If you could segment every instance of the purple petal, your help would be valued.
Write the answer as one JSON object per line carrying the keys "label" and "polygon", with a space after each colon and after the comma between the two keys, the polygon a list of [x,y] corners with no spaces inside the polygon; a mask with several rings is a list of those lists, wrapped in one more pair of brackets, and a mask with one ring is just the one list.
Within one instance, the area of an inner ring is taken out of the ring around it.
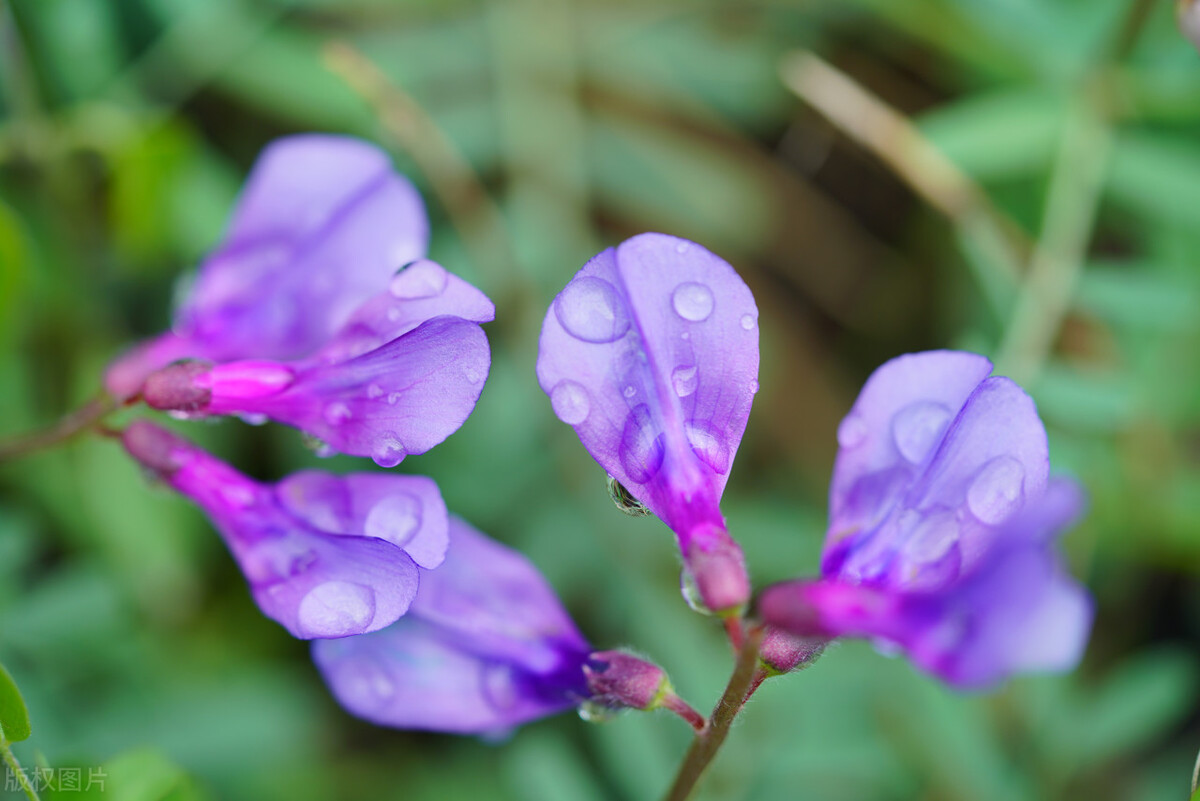
{"label": "purple petal", "polygon": [[363,473],[338,477],[318,471],[305,471],[288,476],[277,485],[277,493],[281,503],[290,514],[322,532],[381,539],[403,549],[419,567],[427,569],[438,567],[444,559],[448,543],[448,519],[445,504],[435,482],[427,477]]}
{"label": "purple petal", "polygon": [[383,725],[463,733],[482,733],[506,728],[574,706],[587,694],[583,667],[589,648],[538,571],[521,555],[484,537],[461,521],[451,518],[451,546],[443,566],[425,575],[409,616],[388,628],[366,636],[314,642],[313,658],[339,702],[354,714]]}
{"label": "purple petal", "polygon": [[181,357],[220,361],[252,358],[291,359],[312,353],[346,322],[354,310],[383,286],[398,267],[422,256],[428,243],[428,226],[420,196],[407,180],[393,172],[387,155],[370,144],[343,136],[305,135],[279,140],[266,149],[257,162],[235,209],[225,241],[202,265],[170,333],[125,355],[109,368],[105,386],[119,398],[134,394],[147,374]]}
{"label": "purple petal", "polygon": [[591,259],[556,298],[543,324],[537,370],[540,386],[549,395],[556,415],[574,428],[591,456],[683,538],[703,523],[724,527],[717,505],[748,418],[757,383],[758,355],[757,309],[749,289],[728,264],[695,243],[661,234],[642,234]]}
{"label": "purple petal", "polygon": [[262,611],[300,638],[341,637],[373,631],[390,625],[408,610],[418,586],[418,570],[409,554],[384,539],[328,533],[313,526],[307,518],[290,514],[273,487],[255,482],[190,443],[145,421],[137,421],[128,427],[122,439],[131,455],[178,491],[192,499],[208,514],[241,568]]}

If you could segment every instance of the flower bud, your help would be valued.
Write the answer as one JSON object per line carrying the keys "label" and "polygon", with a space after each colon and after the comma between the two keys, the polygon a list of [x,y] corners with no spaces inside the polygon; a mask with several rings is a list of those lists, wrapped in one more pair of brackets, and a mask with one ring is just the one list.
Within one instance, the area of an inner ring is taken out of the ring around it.
{"label": "flower bud", "polygon": [[771,675],[780,675],[807,667],[817,660],[823,652],[828,640],[817,637],[805,637],[797,636],[773,627],[768,627],[760,648],[759,659],[764,669]]}
{"label": "flower bud", "polygon": [[683,582],[685,595],[694,608],[723,616],[737,613],[744,608],[750,596],[750,585],[743,554],[736,542],[722,529],[712,526],[699,533],[694,533],[684,552]]}
{"label": "flower bud", "polygon": [[148,405],[156,409],[183,412],[195,412],[203,410],[208,404],[212,396],[211,388],[198,383],[196,379],[210,369],[210,365],[196,361],[181,361],[156,371],[147,377],[141,391],[142,396]]}
{"label": "flower bud", "polygon": [[592,694],[591,701],[613,708],[630,708],[645,711],[654,709],[661,705],[664,699],[673,693],[669,679],[663,669],[656,665],[631,654],[615,650],[592,653],[583,668],[589,690]]}

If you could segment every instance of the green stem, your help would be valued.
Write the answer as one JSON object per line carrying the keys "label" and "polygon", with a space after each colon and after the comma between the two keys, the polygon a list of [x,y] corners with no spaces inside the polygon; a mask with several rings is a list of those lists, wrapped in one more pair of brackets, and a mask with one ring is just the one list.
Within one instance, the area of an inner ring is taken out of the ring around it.
{"label": "green stem", "polygon": [[15,755],[11,749],[11,743],[0,734],[0,754],[9,771],[16,778],[22,789],[31,801],[40,801],[36,790],[29,782]]}
{"label": "green stem", "polygon": [[0,444],[0,462],[16,458],[63,442],[94,426],[116,408],[116,403],[112,398],[105,395],[94,399],[62,419],[48,429],[19,437]]}
{"label": "green stem", "polygon": [[697,734],[682,763],[664,801],[685,801],[690,795],[704,771],[712,761],[726,738],[733,722],[740,710],[754,679],[758,662],[758,653],[763,635],[762,628],[756,628],[750,632],[742,646],[732,675],[704,730]]}

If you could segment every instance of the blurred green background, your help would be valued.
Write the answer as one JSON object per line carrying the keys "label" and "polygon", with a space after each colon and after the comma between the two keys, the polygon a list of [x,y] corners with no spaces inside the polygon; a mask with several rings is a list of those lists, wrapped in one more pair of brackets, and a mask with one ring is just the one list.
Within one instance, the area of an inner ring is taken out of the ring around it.
{"label": "blurred green background", "polygon": [[[778,0],[763,2],[602,2],[598,0],[0,0],[0,437],[44,427],[97,392],[102,366],[130,342],[165,328],[176,283],[216,242],[249,164],[271,138],[308,129],[349,132],[383,144],[426,194],[435,233],[431,255],[496,299],[493,373],[473,418],[443,445],[399,468],[434,476],[452,509],[538,563],[597,647],[634,646],[669,669],[680,693],[704,710],[718,697],[732,663],[717,626],[689,611],[678,596],[676,546],[660,522],[622,517],[606,499],[603,474],[554,415],[533,378],[537,333],[548,302],[591,254],[632,234],[653,229],[696,239],[736,265],[761,306],[762,385],[723,504],[732,531],[744,545],[756,585],[816,570],[837,422],[874,366],[903,351],[960,346],[991,355],[1033,392],[1049,430],[1054,462],[1090,487],[1092,512],[1066,540],[1071,565],[1097,596],[1097,625],[1083,666],[1070,676],[1019,678],[992,695],[960,696],[863,644],[836,646],[809,672],[768,683],[744,715],[697,797],[705,799],[1185,799],[1199,739],[1197,650],[1200,616],[1200,55],[1178,32],[1168,0]],[[376,728],[345,715],[325,693],[302,644],[259,614],[215,533],[189,504],[147,483],[114,444],[93,437],[0,467],[0,656],[27,696],[35,734],[16,749],[27,766],[109,766],[111,799],[652,799],[664,790],[689,740],[686,728],[665,715],[627,715],[597,727],[567,715],[523,728],[502,744]],[[316,460],[292,430],[230,422],[187,424],[188,434],[257,477],[272,480],[298,468],[375,469],[361,459]],[[858,96],[833,84],[822,113],[786,89],[778,66],[795,49],[811,50],[917,126],[828,121]],[[863,149],[861,137],[877,137],[896,167]]]}

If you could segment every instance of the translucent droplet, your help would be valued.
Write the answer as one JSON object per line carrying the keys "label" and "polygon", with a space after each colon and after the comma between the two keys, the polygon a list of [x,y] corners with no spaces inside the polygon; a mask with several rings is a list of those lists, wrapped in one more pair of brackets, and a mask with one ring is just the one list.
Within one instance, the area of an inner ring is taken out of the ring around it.
{"label": "translucent droplet", "polygon": [[518,693],[515,673],[512,666],[506,663],[492,662],[483,668],[482,684],[485,697],[494,709],[504,711],[511,709],[518,702]]}
{"label": "translucent droplet", "polygon": [[327,443],[320,439],[306,432],[302,434],[302,441],[305,447],[312,451],[316,455],[321,458],[328,458],[335,455],[336,451]]}
{"label": "translucent droplet", "polygon": [[617,715],[618,710],[612,708],[590,700],[581,703],[578,708],[578,714],[580,718],[586,722],[593,723],[603,723],[611,720]]}
{"label": "translucent droplet", "polygon": [[731,458],[729,450],[724,437],[713,427],[709,423],[702,421],[691,421],[685,424],[685,432],[691,446],[700,459],[719,474],[724,474],[729,469]]}
{"label": "translucent droplet", "polygon": [[682,339],[686,341],[691,339],[690,338],[690,332],[685,331],[680,334]]}
{"label": "translucent droplet", "polygon": [[679,241],[676,245],[675,249],[677,253],[681,254],[686,253],[689,248],[690,243],[687,241]]}
{"label": "translucent droplet", "polygon": [[915,464],[921,463],[940,440],[951,418],[951,411],[941,404],[929,401],[917,401],[901,409],[892,420],[892,431],[893,439],[901,455],[909,462]]}
{"label": "translucent droplet", "polygon": [[648,408],[644,403],[632,410],[626,419],[618,451],[622,466],[631,480],[638,483],[644,483],[654,477],[661,467],[664,456],[663,437],[654,424]]}
{"label": "translucent droplet", "polygon": [[341,425],[352,417],[352,412],[346,403],[338,401],[329,404],[324,408],[323,416],[328,425],[335,426]]}
{"label": "translucent droplet", "polygon": [[623,391],[623,396],[627,399],[633,398],[636,393],[636,388],[632,385],[627,385]]}
{"label": "translucent droplet", "polygon": [[563,422],[573,426],[582,423],[588,416],[590,412],[590,400],[587,390],[579,383],[569,380],[562,380],[552,389],[550,397],[554,413]]}
{"label": "translucent droplet", "polygon": [[299,629],[307,637],[318,637],[329,638],[347,636],[362,633],[373,620],[375,612],[375,592],[369,587],[356,583],[341,581],[327,581],[312,588],[301,600],[297,612]]}
{"label": "translucent droplet", "polygon": [[245,576],[254,585],[265,585],[274,584],[299,575],[309,569],[317,560],[316,552],[289,539],[270,538],[260,544],[241,552],[238,560]]}
{"label": "translucent droplet", "polygon": [[387,320],[394,323],[400,320],[402,316],[402,311],[397,307],[391,306],[386,313]]}
{"label": "translucent droplet", "polygon": [[694,611],[704,615],[713,615],[712,610],[703,602],[698,584],[692,572],[685,566],[681,569],[680,580],[680,587],[682,596],[689,607]]}
{"label": "translucent droplet", "polygon": [[919,563],[926,564],[938,561],[958,542],[961,530],[951,514],[938,514],[922,517],[916,512],[919,520],[907,534],[902,547],[902,553],[907,559]]}
{"label": "translucent droplet", "polygon": [[691,395],[696,391],[698,384],[698,372],[696,366],[679,366],[674,369],[671,377],[672,385],[677,396],[683,398]]}
{"label": "translucent droplet", "polygon": [[383,389],[378,384],[372,383],[368,385],[366,392],[368,398],[372,399],[376,399],[382,396],[384,393]]}
{"label": "translucent droplet", "polygon": [[442,266],[427,259],[419,259],[400,269],[395,275],[389,285],[389,291],[395,297],[401,299],[419,299],[437,296],[445,290],[448,282],[448,274]]}
{"label": "translucent droplet", "polygon": [[255,426],[260,426],[264,425],[268,422],[268,418],[266,414],[256,413],[237,413],[237,417],[247,424]]}
{"label": "translucent droplet", "polygon": [[379,467],[390,468],[397,466],[407,454],[402,441],[394,435],[381,435],[372,447],[371,458]]}
{"label": "translucent droplet", "polygon": [[750,386],[751,392],[755,394],[759,392],[760,388],[760,383],[756,380],[752,380]]}
{"label": "translucent droplet", "polygon": [[421,524],[422,506],[418,497],[405,493],[399,493],[385,497],[374,504],[368,512],[364,522],[364,532],[366,536],[382,539],[401,547],[405,546],[419,530]]}
{"label": "translucent droplet", "polygon": [[367,708],[375,708],[375,705],[389,701],[396,694],[396,685],[385,667],[374,658],[368,655],[359,654],[352,658],[341,662],[337,668],[337,685],[352,705],[359,704]]}
{"label": "translucent droplet", "polygon": [[469,367],[464,370],[464,376],[469,383],[474,384],[479,382],[480,378],[480,373],[474,368]]}
{"label": "translucent droplet", "polygon": [[837,441],[842,448],[854,448],[863,443],[867,437],[868,431],[865,421],[855,413],[844,418],[839,425],[837,431]]}
{"label": "translucent droplet", "polygon": [[609,495],[614,504],[621,512],[633,517],[649,516],[653,514],[649,509],[638,500],[619,482],[609,474],[606,483]]}
{"label": "translucent droplet", "polygon": [[402,393],[398,392],[392,392],[387,397],[387,403],[390,405],[394,405],[398,403],[402,396]]}
{"label": "translucent droplet", "polygon": [[583,341],[597,343],[611,342],[623,336],[630,329],[630,321],[624,302],[615,287],[608,281],[592,276],[583,276],[571,281],[555,300],[554,305],[556,317],[565,330],[572,336]]}
{"label": "translucent droplet", "polygon": [[753,330],[756,324],[756,320],[754,316],[750,314],[744,314],[740,320],[741,327],[748,331]]}
{"label": "translucent droplet", "polygon": [[700,322],[705,320],[711,315],[715,303],[713,294],[710,288],[703,284],[695,282],[685,282],[676,287],[672,295],[672,304],[675,311],[682,319],[694,322]]}
{"label": "translucent droplet", "polygon": [[1019,506],[1023,497],[1024,467],[1018,460],[1010,456],[999,456],[987,462],[972,482],[967,492],[967,503],[972,514],[983,523],[993,525],[1002,524]]}

